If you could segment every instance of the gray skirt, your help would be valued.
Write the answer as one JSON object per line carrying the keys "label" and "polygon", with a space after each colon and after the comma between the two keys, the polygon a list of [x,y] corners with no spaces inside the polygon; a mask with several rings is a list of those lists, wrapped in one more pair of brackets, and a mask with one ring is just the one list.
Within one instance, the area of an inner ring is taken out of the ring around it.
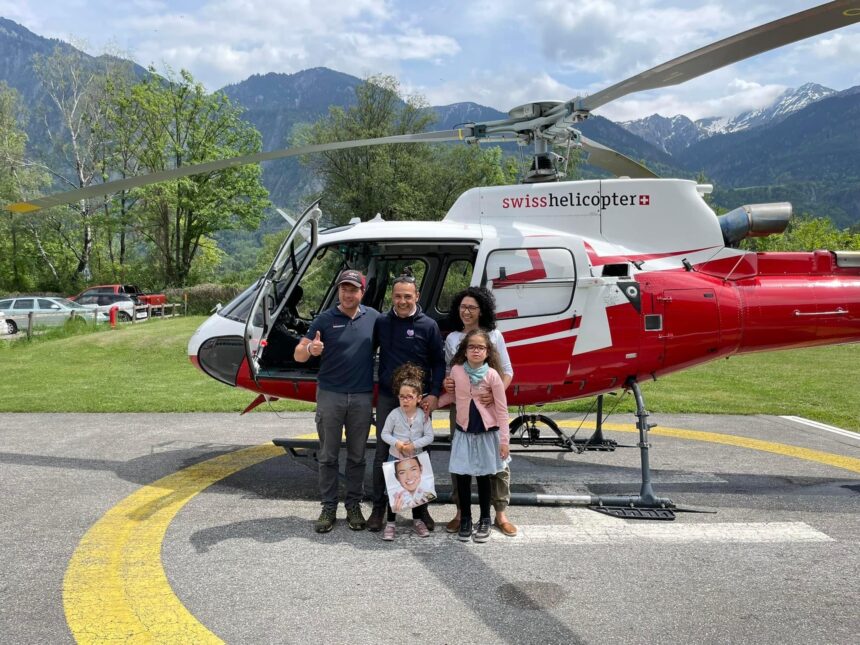
{"label": "gray skirt", "polygon": [[498,431],[492,431],[477,433],[468,433],[455,429],[450,455],[449,472],[460,475],[473,475],[478,476],[495,474],[505,469],[505,464],[500,457],[500,440]]}

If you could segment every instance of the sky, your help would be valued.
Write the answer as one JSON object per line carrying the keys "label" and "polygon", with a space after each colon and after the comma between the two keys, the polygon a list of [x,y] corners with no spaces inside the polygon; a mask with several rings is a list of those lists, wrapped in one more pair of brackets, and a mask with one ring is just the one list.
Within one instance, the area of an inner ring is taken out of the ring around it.
{"label": "sky", "polygon": [[[709,2],[661,0],[303,0],[0,0],[0,14],[41,36],[65,40],[94,55],[115,51],[143,66],[188,70],[211,91],[260,73],[288,73],[323,66],[362,78],[379,73],[395,75],[406,93],[424,96],[432,106],[471,101],[505,111],[525,102],[566,99],[599,90],[656,65],[720,39],[820,3],[800,0],[716,0]],[[860,84],[860,24],[818,36],[716,71],[679,86],[630,95],[599,108],[595,113],[620,122],[657,113],[667,116],[683,114],[695,119],[711,116],[729,116],[768,105],[785,90],[812,81],[839,91]]]}

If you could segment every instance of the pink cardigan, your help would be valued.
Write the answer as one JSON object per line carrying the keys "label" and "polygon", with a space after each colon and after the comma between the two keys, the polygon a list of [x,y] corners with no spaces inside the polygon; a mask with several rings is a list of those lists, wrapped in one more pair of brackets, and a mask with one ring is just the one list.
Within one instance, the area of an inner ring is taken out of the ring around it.
{"label": "pink cardigan", "polygon": [[[439,398],[438,406],[443,407],[455,402],[456,408],[456,423],[463,428],[468,427],[469,417],[469,402],[473,400],[487,428],[498,426],[500,434],[499,438],[502,445],[509,445],[509,422],[504,383],[498,373],[494,369],[490,368],[482,382],[474,386],[471,385],[469,378],[462,365],[454,365],[450,374],[455,383],[454,395],[446,392]],[[490,387],[494,398],[492,406],[486,406],[477,399],[482,387]]]}

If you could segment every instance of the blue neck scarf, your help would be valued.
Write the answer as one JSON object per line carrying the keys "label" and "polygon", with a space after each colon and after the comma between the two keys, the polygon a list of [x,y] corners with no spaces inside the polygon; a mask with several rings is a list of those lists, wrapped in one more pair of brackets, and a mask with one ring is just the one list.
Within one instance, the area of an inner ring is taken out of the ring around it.
{"label": "blue neck scarf", "polygon": [[480,383],[489,371],[489,365],[486,363],[482,364],[479,368],[475,369],[471,368],[468,362],[464,362],[463,367],[469,377],[471,385],[475,385]]}

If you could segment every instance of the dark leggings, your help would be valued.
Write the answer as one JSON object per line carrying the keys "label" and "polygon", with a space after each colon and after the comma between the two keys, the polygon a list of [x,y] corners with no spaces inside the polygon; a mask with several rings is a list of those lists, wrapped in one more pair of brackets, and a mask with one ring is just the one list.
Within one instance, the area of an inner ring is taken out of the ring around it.
{"label": "dark leggings", "polygon": [[[464,475],[458,474],[456,478],[459,500],[458,500],[462,520],[471,520],[471,475]],[[481,519],[486,519],[490,517],[490,500],[491,496],[490,479],[489,475],[475,476],[477,484]]]}
{"label": "dark leggings", "polygon": [[[427,503],[412,508],[412,515],[413,519],[421,519],[424,510],[427,506]],[[396,518],[396,514],[391,508],[390,503],[386,504],[387,514],[387,522],[395,522]]]}

